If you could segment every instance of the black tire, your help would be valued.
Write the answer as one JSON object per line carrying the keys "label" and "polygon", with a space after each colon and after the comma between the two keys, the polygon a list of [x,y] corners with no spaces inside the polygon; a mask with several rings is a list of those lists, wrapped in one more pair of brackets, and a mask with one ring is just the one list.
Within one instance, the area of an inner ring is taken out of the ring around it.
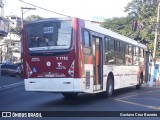
{"label": "black tire", "polygon": [[114,90],[114,86],[113,77],[111,76],[109,76],[107,80],[106,87],[106,91],[101,93],[98,93],[97,96],[100,97],[111,97],[113,94]]}
{"label": "black tire", "polygon": [[113,94],[114,90],[114,86],[113,77],[111,76],[109,76],[107,81],[107,85],[106,92],[107,97],[111,97]]}
{"label": "black tire", "polygon": [[61,94],[65,97],[63,98],[70,99],[75,99],[77,97],[78,93],[63,93]]}

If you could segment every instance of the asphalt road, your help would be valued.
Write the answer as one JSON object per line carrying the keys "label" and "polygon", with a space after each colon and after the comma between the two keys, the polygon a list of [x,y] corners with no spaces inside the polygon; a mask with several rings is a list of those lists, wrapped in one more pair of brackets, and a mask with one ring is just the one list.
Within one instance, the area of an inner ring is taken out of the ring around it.
{"label": "asphalt road", "polygon": [[[105,98],[97,97],[97,95],[84,94],[80,94],[77,98],[72,100],[68,100],[64,99],[62,95],[60,94],[40,92],[26,92],[24,89],[24,85],[20,85],[22,86],[19,86],[3,90],[0,91],[0,111],[160,111],[160,88],[150,87],[142,87],[139,91],[134,88],[127,88],[119,90],[116,90],[113,97],[111,98]],[[154,117],[153,120],[157,119],[158,120],[160,118]],[[76,118],[80,120],[83,119],[81,118],[83,117]],[[147,118],[145,116],[145,119],[151,119],[151,117]],[[124,119],[123,118],[125,117],[121,117],[117,119]],[[107,119],[102,117],[101,117],[100,119]],[[116,118],[111,117],[111,119],[116,119]],[[97,119],[96,117],[92,118],[92,119]],[[66,117],[65,120],[70,118]],[[131,120],[131,117],[127,118]],[[87,119],[91,119],[91,118],[85,118]],[[60,119],[64,119],[62,118],[57,118]],[[137,119],[137,117],[135,118],[133,119]],[[141,119],[143,118],[138,118]]]}

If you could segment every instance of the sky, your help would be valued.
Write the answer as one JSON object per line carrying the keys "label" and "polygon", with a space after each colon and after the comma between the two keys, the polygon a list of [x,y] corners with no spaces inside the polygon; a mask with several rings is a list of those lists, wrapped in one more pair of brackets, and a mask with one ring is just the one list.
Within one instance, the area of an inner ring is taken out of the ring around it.
{"label": "sky", "polygon": [[[33,4],[37,6],[42,7],[49,10],[63,14],[74,17],[78,17],[84,19],[91,20],[105,18],[109,18],[126,16],[128,14],[124,12],[124,7],[127,6],[128,3],[132,1],[133,0],[22,0],[28,3]],[[4,11],[5,15],[12,15],[14,14],[20,17],[22,16],[21,9],[21,7],[35,7],[30,5],[29,5],[19,1],[20,0],[4,0],[5,2]],[[55,17],[63,17],[51,12],[46,11],[38,8],[35,9],[37,10],[30,10],[28,11],[24,9],[23,10],[24,13],[23,16],[25,18],[30,15],[38,15],[42,17],[48,18]]]}

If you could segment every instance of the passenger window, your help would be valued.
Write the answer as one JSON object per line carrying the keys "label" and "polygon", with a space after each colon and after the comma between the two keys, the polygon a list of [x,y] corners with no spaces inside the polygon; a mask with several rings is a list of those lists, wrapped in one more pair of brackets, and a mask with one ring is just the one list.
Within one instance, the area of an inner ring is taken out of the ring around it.
{"label": "passenger window", "polygon": [[144,57],[144,51],[141,47],[140,50],[140,57]]}
{"label": "passenger window", "polygon": [[83,32],[82,30],[82,36],[83,48],[83,52],[86,56],[87,55],[91,54],[91,46],[90,33],[89,32],[84,30]]}
{"label": "passenger window", "polygon": [[114,51],[115,49],[115,40],[111,38],[108,38],[108,47],[109,51]]}
{"label": "passenger window", "polygon": [[140,65],[144,65],[144,49],[140,48],[139,51],[139,55],[140,55],[139,59]]}
{"label": "passenger window", "polygon": [[116,41],[116,51],[119,52],[120,48],[120,42],[118,41]]}
{"label": "passenger window", "polygon": [[120,52],[125,53],[125,43],[124,42],[120,42]]}
{"label": "passenger window", "polygon": [[109,39],[107,36],[105,39],[105,51],[108,51],[109,49],[108,41]]}
{"label": "passenger window", "polygon": [[139,65],[139,51],[138,47],[133,47],[133,56],[134,54],[133,59],[133,65]]}
{"label": "passenger window", "polygon": [[129,55],[132,55],[133,51],[132,53],[132,47],[133,46],[129,45]]}
{"label": "passenger window", "polygon": [[130,45],[126,44],[126,50],[125,52],[128,56],[129,52],[129,46]]}
{"label": "passenger window", "polygon": [[136,56],[140,57],[139,56],[139,49],[140,48],[136,47]]}
{"label": "passenger window", "polygon": [[88,31],[83,31],[83,45],[86,47],[91,47],[90,39],[90,35]]}
{"label": "passenger window", "polygon": [[116,48],[117,52],[115,53],[117,53],[116,62],[118,64],[125,64],[125,43],[119,41],[115,42],[118,44],[116,46],[117,50]]}
{"label": "passenger window", "polygon": [[106,45],[105,50],[105,64],[115,64],[115,54],[114,50],[115,46],[113,45],[115,45],[115,41],[111,38],[110,37],[106,37],[105,40],[105,47]]}
{"label": "passenger window", "polygon": [[126,47],[126,51],[125,60],[125,64],[128,65],[132,65],[132,45],[127,44]]}

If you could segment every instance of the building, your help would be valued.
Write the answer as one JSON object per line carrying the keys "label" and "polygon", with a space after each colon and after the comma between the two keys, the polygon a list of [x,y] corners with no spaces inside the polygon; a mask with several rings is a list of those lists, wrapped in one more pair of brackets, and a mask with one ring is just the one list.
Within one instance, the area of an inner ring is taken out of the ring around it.
{"label": "building", "polygon": [[2,0],[0,0],[0,38],[2,38],[2,37],[7,35],[9,30],[9,24],[8,20],[4,17],[4,5]]}
{"label": "building", "polygon": [[2,0],[0,0],[0,16],[3,15],[4,15],[4,10],[3,7],[4,9],[4,4]]}
{"label": "building", "polygon": [[96,25],[101,25],[105,20],[105,18],[101,17],[93,16],[92,20],[90,21],[93,23],[98,24]]}
{"label": "building", "polygon": [[20,51],[21,47],[20,42],[20,36],[16,34],[13,32],[15,28],[21,26],[21,18],[15,15],[6,16],[5,18],[4,11],[4,4],[3,0],[0,0],[0,63],[8,61],[11,62],[19,61],[20,59]]}
{"label": "building", "polygon": [[21,56],[20,55],[21,47],[20,40],[20,36],[16,34],[10,33],[5,37],[4,37],[3,41],[4,39],[4,46],[3,47],[5,55],[3,58],[6,59],[3,61],[7,61],[6,60],[11,62],[15,62],[19,61]]}
{"label": "building", "polygon": [[2,63],[5,50],[5,49],[4,45],[5,47],[5,43],[3,39],[3,38],[8,35],[9,29],[9,22],[4,16],[4,5],[3,0],[0,0],[0,62]]}
{"label": "building", "polygon": [[9,15],[11,16],[7,16],[5,17],[9,20],[9,24],[10,28],[14,29],[18,26],[21,26],[21,18],[15,15]]}

